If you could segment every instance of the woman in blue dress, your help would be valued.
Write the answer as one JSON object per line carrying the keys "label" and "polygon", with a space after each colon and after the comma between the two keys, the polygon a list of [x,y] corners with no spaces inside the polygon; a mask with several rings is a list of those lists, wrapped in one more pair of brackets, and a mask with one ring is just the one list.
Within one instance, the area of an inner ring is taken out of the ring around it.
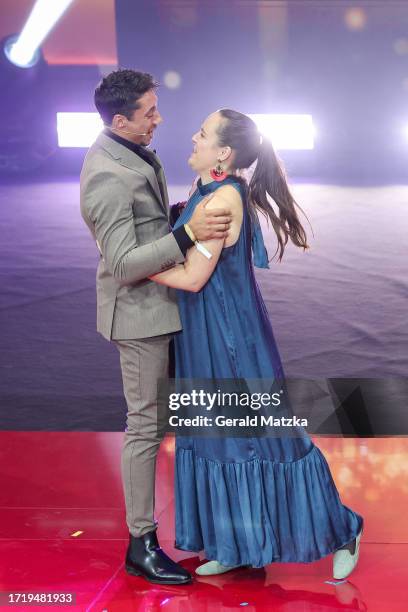
{"label": "woman in blue dress", "polygon": [[[256,209],[267,215],[277,236],[280,260],[289,239],[298,247],[307,248],[306,235],[297,214],[298,207],[291,194],[282,168],[269,141],[261,137],[254,122],[247,115],[223,108],[210,115],[193,137],[194,149],[188,163],[199,176],[197,186],[175,224],[187,224],[197,204],[211,193],[207,207],[229,207],[232,213],[232,222],[227,239],[208,241],[202,244],[212,255],[209,259],[196,247],[189,249],[185,263],[150,277],[156,282],[176,288],[183,330],[175,335],[176,379],[263,379],[284,380],[284,373],[267,311],[255,279],[254,266],[269,267]],[[175,501],[176,505],[176,548],[190,551],[204,551],[208,561],[195,570],[200,575],[219,574],[241,566],[262,567],[273,562],[312,562],[334,552],[333,576],[340,580],[351,573],[357,563],[363,518],[342,504],[325,457],[302,428],[295,437],[176,437]],[[249,185],[238,176],[239,171],[250,167],[256,160],[256,167]]]}

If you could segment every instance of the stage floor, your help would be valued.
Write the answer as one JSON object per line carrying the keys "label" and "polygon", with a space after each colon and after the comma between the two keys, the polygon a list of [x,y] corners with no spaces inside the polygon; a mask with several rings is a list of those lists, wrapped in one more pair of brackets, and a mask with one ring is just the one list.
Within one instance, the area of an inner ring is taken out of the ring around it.
{"label": "stage floor", "polygon": [[[123,433],[59,432],[0,432],[0,461],[2,468],[0,499],[0,560],[1,570],[0,591],[76,592],[76,606],[67,609],[118,612],[167,610],[173,612],[238,610],[244,608],[249,611],[289,610],[295,612],[325,612],[336,610],[368,610],[372,612],[403,612],[407,609],[408,545],[408,527],[406,523],[408,446],[408,438],[359,439],[313,438],[327,458],[343,503],[361,514],[366,520],[358,566],[346,582],[332,579],[332,555],[311,564],[272,564],[263,569],[239,570],[216,577],[197,577],[193,584],[183,587],[161,587],[127,575],[124,569],[124,557],[128,539],[120,477],[120,452]],[[174,439],[168,436],[162,445],[158,462],[156,515],[159,522],[159,539],[166,552],[192,572],[201,559],[195,554],[173,549],[174,533],[173,475]]]}

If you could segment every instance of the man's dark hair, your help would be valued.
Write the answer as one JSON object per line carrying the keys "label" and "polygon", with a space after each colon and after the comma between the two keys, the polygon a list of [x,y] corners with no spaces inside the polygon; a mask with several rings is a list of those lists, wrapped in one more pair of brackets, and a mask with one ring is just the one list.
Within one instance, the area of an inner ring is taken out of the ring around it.
{"label": "man's dark hair", "polygon": [[138,100],[147,92],[152,89],[156,89],[158,85],[151,74],[127,69],[122,69],[112,72],[104,77],[95,89],[94,98],[95,105],[104,123],[110,125],[115,114],[119,114],[123,115],[130,120],[134,110],[140,107]]}

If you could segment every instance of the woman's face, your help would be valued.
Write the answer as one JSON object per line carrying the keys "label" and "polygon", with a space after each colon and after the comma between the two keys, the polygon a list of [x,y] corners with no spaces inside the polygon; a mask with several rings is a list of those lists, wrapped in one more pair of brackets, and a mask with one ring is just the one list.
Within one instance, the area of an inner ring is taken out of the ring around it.
{"label": "woman's face", "polygon": [[216,166],[225,148],[219,147],[217,129],[220,125],[222,121],[221,115],[217,112],[209,115],[203,123],[199,131],[193,135],[192,140],[194,146],[193,151],[188,161],[191,168],[199,174],[208,171]]}

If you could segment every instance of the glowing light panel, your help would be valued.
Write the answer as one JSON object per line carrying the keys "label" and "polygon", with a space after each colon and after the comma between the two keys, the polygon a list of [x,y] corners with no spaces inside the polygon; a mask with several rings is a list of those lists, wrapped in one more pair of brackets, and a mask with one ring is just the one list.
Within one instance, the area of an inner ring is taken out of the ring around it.
{"label": "glowing light panel", "polygon": [[303,114],[248,114],[256,123],[260,132],[266,137],[270,139],[275,149],[280,150],[288,149],[297,150],[309,150],[314,149],[314,143],[315,129],[311,115]]}
{"label": "glowing light panel", "polygon": [[92,145],[96,138],[103,128],[103,123],[98,113],[76,112],[57,112],[57,123],[58,143],[59,147],[80,147],[87,148]]}

